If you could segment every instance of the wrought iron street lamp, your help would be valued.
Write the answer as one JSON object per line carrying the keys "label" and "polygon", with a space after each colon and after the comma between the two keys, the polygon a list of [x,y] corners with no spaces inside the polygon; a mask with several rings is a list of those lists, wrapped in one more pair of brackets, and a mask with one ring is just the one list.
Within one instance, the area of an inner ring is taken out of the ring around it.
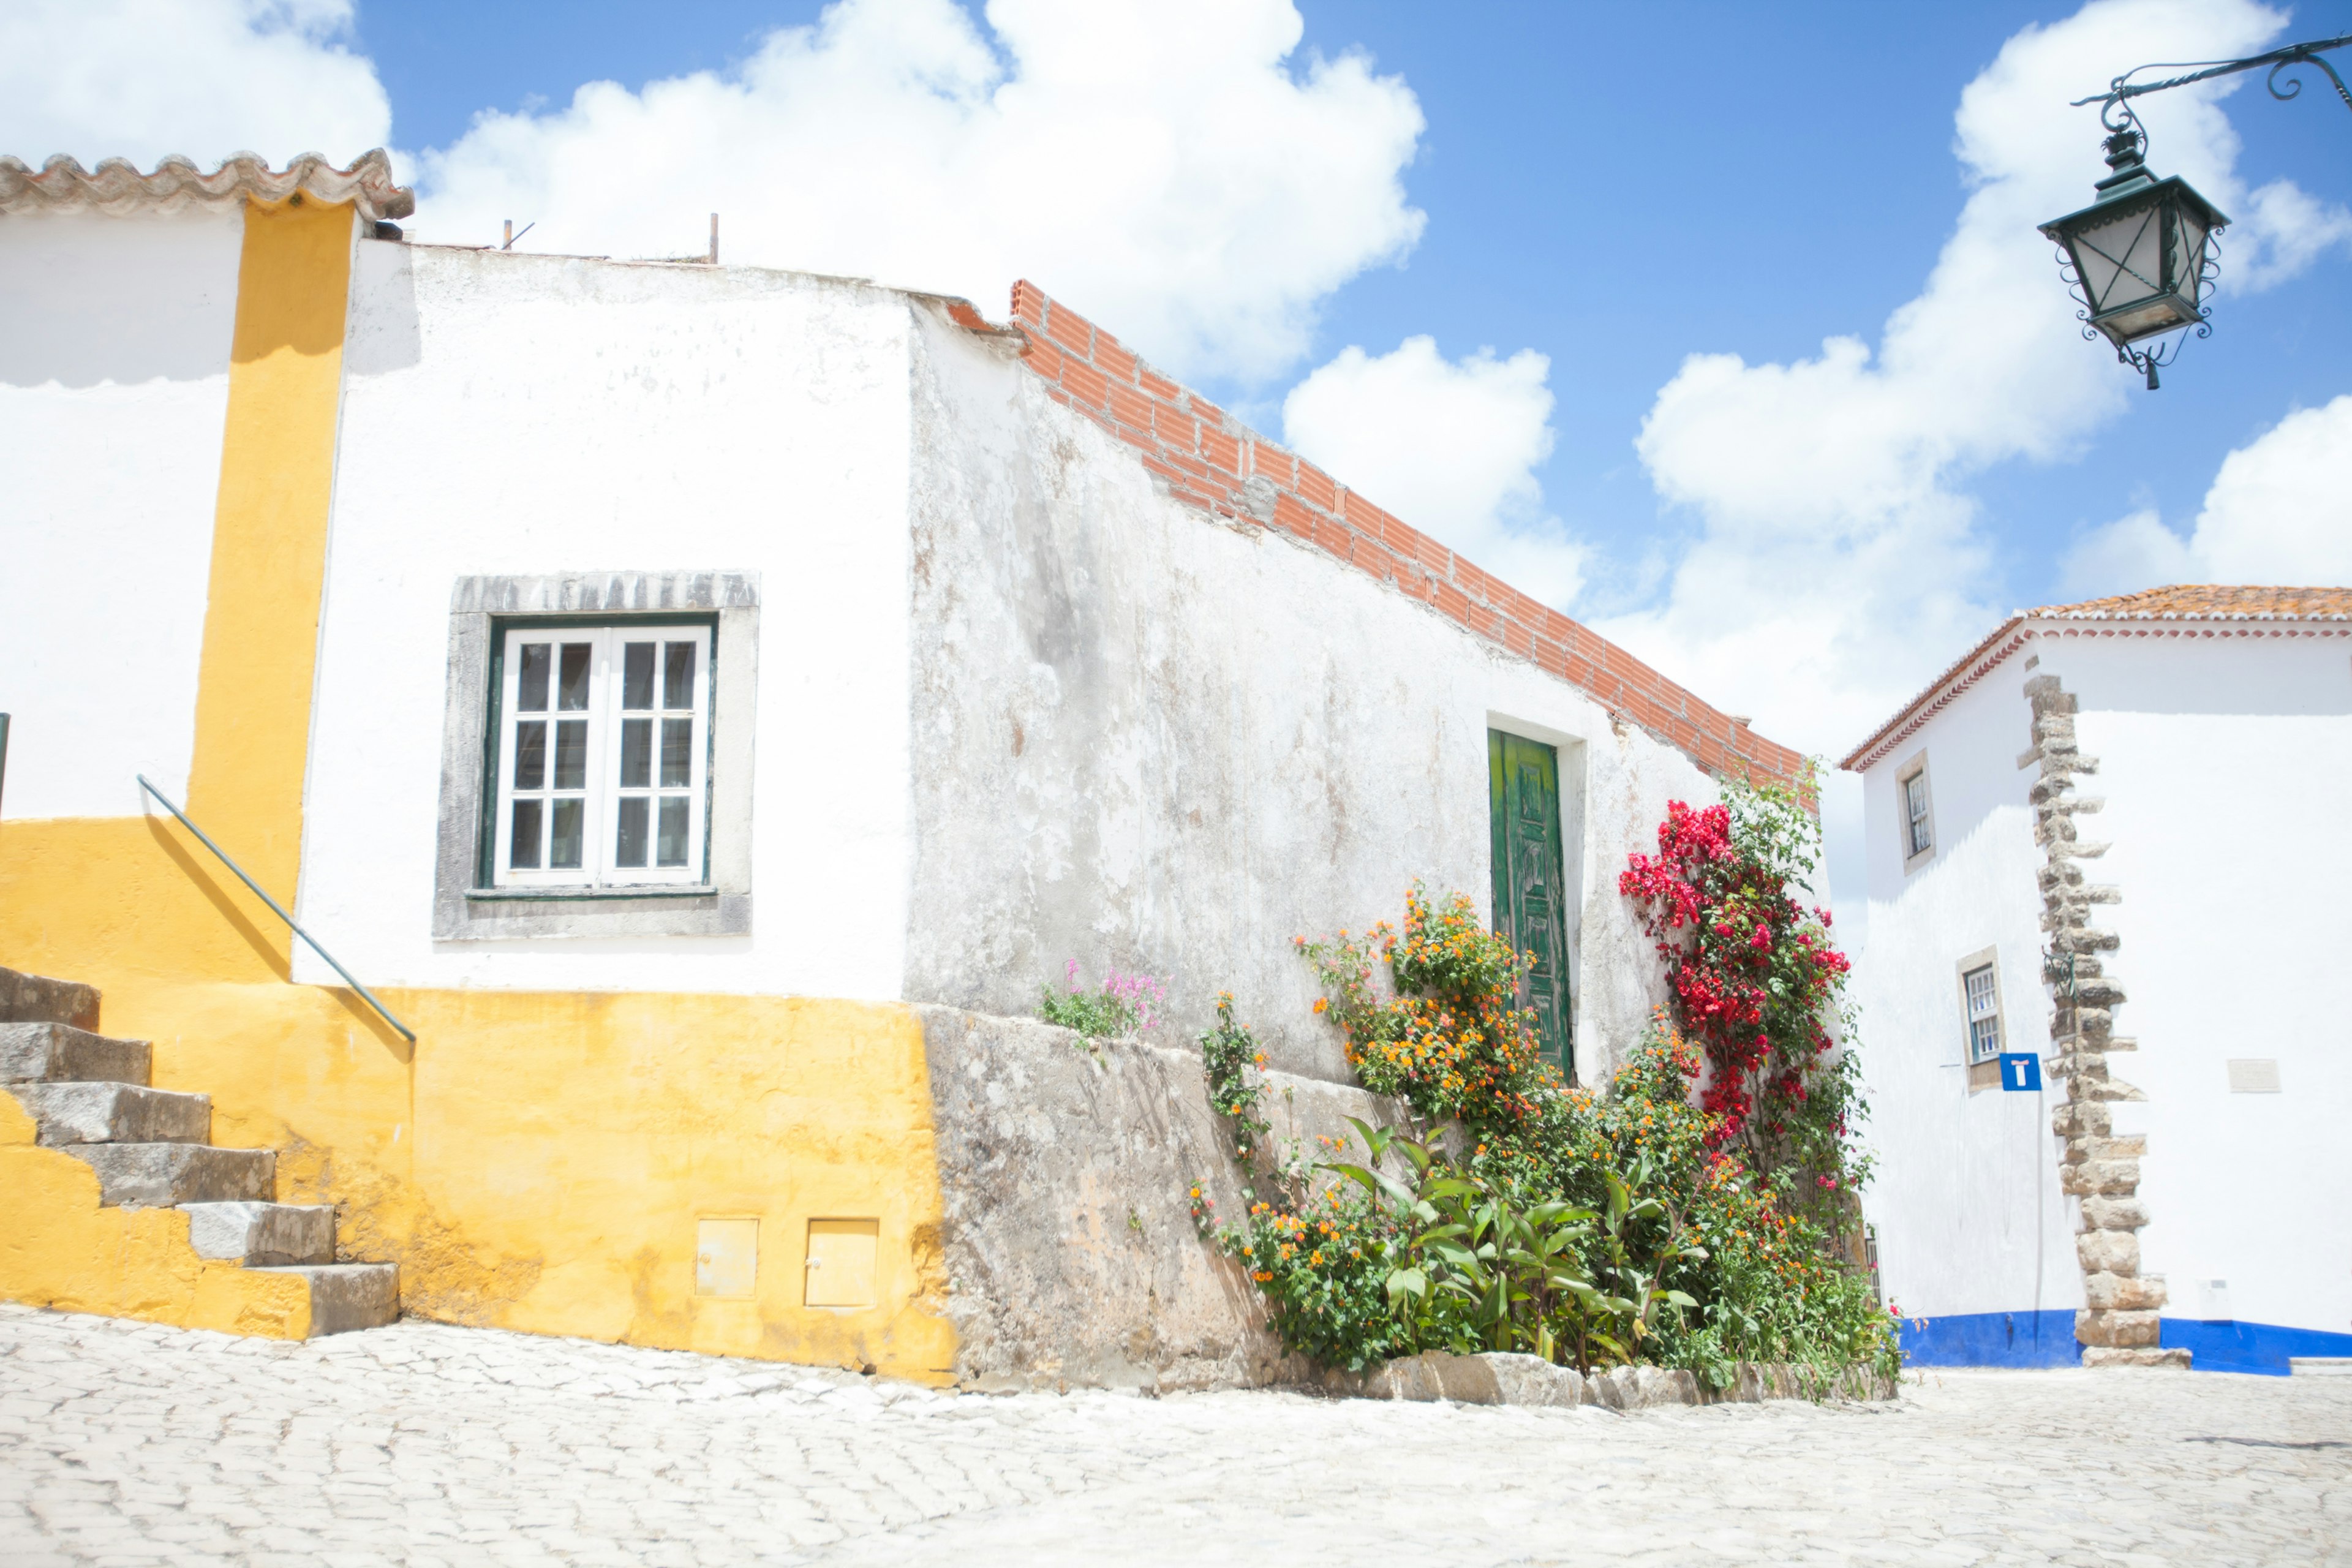
{"label": "wrought iron street lamp", "polygon": [[2211,334],[2208,297],[2218,271],[2217,237],[2229,219],[2182,179],[2156,177],[2145,165],[2146,131],[2129,104],[2136,96],[2268,66],[2270,92],[2282,101],[2299,96],[2303,81],[2279,73],[2306,63],[2325,71],[2349,110],[2352,92],[2321,52],[2352,45],[2352,34],[2285,47],[2245,60],[2202,62],[2190,73],[2143,84],[2130,81],[2139,71],[2177,67],[2142,66],[2112,79],[2108,92],[2077,100],[2077,106],[2100,103],[2109,175],[2096,184],[2097,200],[2084,209],[2042,225],[2039,230],[2059,247],[2061,269],[2077,300],[2084,338],[2110,342],[2121,362],[2144,374],[2148,389],[2158,389],[2159,367],[2171,362],[2190,328],[2201,338]]}

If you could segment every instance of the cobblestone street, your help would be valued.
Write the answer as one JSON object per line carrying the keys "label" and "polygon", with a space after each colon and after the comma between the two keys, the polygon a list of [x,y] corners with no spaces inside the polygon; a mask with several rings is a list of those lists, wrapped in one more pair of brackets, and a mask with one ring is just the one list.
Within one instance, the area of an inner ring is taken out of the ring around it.
{"label": "cobblestone street", "polygon": [[0,1565],[129,1563],[1175,1563],[1429,1561],[1453,1564],[1723,1562],[2139,1564],[2352,1563],[2352,1378],[2273,1379],[2143,1372],[1931,1373],[1891,1405],[1727,1405],[1631,1414],[1340,1402],[1264,1391],[1173,1397],[950,1395],[845,1374],[412,1322],[294,1346],[0,1306]]}

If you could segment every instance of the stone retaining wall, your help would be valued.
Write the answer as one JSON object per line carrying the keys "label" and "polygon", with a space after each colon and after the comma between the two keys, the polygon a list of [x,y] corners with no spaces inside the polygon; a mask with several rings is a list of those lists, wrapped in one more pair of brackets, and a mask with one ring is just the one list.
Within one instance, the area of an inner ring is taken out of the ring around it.
{"label": "stone retaining wall", "polygon": [[[1285,1352],[1265,1326],[1263,1300],[1242,1269],[1201,1236],[1190,1214],[1190,1187],[1200,1181],[1223,1218],[1244,1207],[1225,1124],[1211,1110],[1198,1048],[1129,1041],[1085,1042],[1074,1032],[1034,1021],[922,1005],[944,1213],[945,1309],[958,1333],[957,1383],[983,1389],[1103,1387],[1168,1391],[1308,1382],[1314,1369]],[[1352,1136],[1349,1116],[1382,1125],[1401,1120],[1397,1107],[1356,1088],[1268,1071],[1261,1107],[1279,1140]]]}
{"label": "stone retaining wall", "polygon": [[1738,1363],[1732,1384],[1724,1390],[1708,1389],[1689,1371],[1647,1366],[1623,1366],[1587,1374],[1526,1354],[1494,1352],[1463,1355],[1434,1352],[1394,1360],[1363,1373],[1325,1372],[1318,1383],[1320,1392],[1342,1397],[1556,1407],[1598,1406],[1616,1411],[1784,1399],[1891,1399],[1896,1396],[1895,1379],[1854,1367],[1831,1380],[1796,1364]]}

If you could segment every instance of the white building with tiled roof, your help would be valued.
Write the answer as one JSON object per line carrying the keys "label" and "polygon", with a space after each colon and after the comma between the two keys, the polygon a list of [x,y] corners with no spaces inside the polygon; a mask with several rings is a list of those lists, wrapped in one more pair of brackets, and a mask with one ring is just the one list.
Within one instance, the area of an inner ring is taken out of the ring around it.
{"label": "white building with tiled roof", "polygon": [[[0,1089],[0,1299],[289,1337],[383,1312],[979,1384],[1178,1388],[1264,1380],[1277,1363],[1249,1282],[1196,1231],[1193,1183],[1244,1203],[1192,1044],[1225,991],[1259,1034],[1287,1140],[1373,1116],[1292,937],[1394,915],[1413,879],[1474,895],[1538,963],[1525,993],[1551,1054],[1589,1084],[1643,1037],[1664,981],[1615,874],[1675,800],[1708,801],[1731,772],[1792,777],[1803,760],[1250,429],[1028,283],[998,325],[961,300],[705,258],[633,260],[416,243],[395,224],[413,205],[379,152],[351,165],[0,163],[0,1083],[70,1079],[65,1091]],[[1028,1016],[1071,963],[1168,978],[1163,1040],[1087,1052]],[[58,1121],[58,1100],[132,1108],[88,1137]]]}
{"label": "white building with tiled roof", "polygon": [[2352,1030],[2342,993],[2352,943],[2352,842],[2344,810],[2352,765],[2352,588],[2179,586],[2016,613],[1843,759],[1864,781],[1870,942],[1856,969],[1881,1174],[1865,1200],[1889,1296],[1906,1317],[1906,1348],[1929,1364],[2161,1363],[2285,1373],[2296,1358],[2352,1356],[2352,1147],[2339,1122],[2352,1098]]}

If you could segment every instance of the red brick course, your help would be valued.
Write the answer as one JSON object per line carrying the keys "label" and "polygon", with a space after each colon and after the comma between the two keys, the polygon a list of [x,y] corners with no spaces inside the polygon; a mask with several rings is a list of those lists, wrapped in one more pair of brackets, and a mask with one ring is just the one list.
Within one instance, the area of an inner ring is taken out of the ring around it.
{"label": "red brick course", "polygon": [[1681,749],[1711,773],[1740,771],[1793,783],[1803,767],[1802,754],[1757,734],[1555,609],[1541,605],[1353,492],[1321,470],[1228,418],[1220,409],[1146,365],[1114,338],[1024,279],[1013,289],[1012,314],[1026,342],[1023,362],[1055,398],[1079,411],[1132,447],[1174,499],[1213,513],[1272,525],[1357,567],[1585,691],[1619,717]]}

